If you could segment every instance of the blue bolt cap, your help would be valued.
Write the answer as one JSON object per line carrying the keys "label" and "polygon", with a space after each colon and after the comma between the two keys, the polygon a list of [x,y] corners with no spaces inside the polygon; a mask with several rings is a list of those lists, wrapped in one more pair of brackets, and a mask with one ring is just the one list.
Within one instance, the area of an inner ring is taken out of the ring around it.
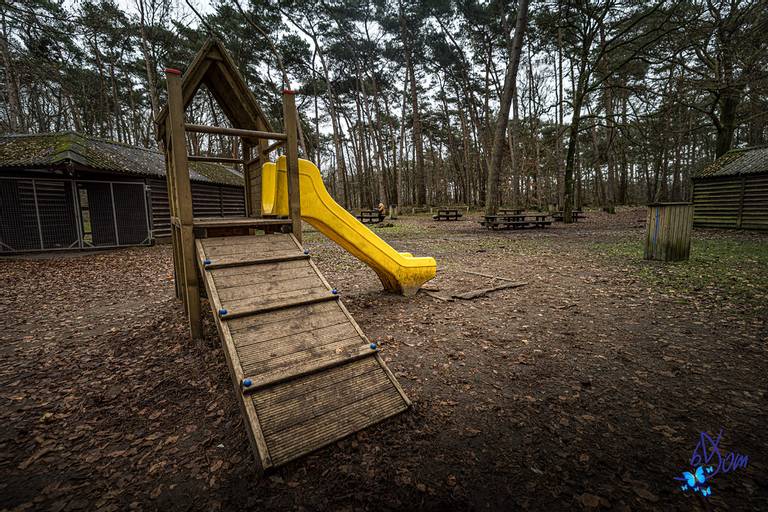
{"label": "blue bolt cap", "polygon": [[337,295],[339,293],[337,289],[332,289],[331,292],[332,294]]}
{"label": "blue bolt cap", "polygon": [[204,261],[204,265],[206,265],[206,266],[211,264],[211,260],[209,259],[205,259]]}
{"label": "blue bolt cap", "polygon": [[376,350],[377,349],[377,345],[376,343],[372,343],[371,342],[370,347],[372,350]]}
{"label": "blue bolt cap", "polygon": [[307,249],[306,249],[303,251],[305,255],[307,255],[311,252]]}
{"label": "blue bolt cap", "polygon": [[250,387],[252,384],[252,380],[250,379],[244,379],[242,383],[244,387]]}
{"label": "blue bolt cap", "polygon": [[222,308],[218,310],[220,316],[222,316],[227,315],[228,311],[227,309],[223,308]]}

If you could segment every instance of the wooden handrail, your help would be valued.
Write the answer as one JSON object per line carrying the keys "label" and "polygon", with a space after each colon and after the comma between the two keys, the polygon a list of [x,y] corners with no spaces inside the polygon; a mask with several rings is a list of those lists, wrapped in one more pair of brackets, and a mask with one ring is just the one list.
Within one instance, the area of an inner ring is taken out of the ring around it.
{"label": "wooden handrail", "polygon": [[185,124],[185,129],[187,132],[206,133],[227,135],[261,139],[281,140],[283,141],[288,139],[286,133],[271,132],[252,130],[213,126],[189,124]]}
{"label": "wooden handrail", "polygon": [[197,162],[203,162],[226,163],[231,163],[240,164],[245,163],[243,159],[236,158],[220,157],[209,156],[199,155],[187,155],[188,161]]}

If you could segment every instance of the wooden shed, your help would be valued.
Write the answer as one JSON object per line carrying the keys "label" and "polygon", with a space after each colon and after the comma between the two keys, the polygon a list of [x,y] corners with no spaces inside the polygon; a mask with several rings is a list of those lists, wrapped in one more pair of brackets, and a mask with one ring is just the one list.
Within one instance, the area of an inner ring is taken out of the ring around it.
{"label": "wooden shed", "polygon": [[[95,248],[151,244],[155,240],[170,237],[170,210],[168,202],[165,161],[162,152],[108,141],[72,132],[43,134],[0,135],[0,253]],[[242,175],[236,170],[217,163],[205,162],[190,162],[190,175],[195,216],[213,217],[246,215]]]}
{"label": "wooden shed", "polygon": [[713,163],[694,173],[693,180],[694,227],[709,227],[768,230],[768,147],[755,147],[731,150]]}

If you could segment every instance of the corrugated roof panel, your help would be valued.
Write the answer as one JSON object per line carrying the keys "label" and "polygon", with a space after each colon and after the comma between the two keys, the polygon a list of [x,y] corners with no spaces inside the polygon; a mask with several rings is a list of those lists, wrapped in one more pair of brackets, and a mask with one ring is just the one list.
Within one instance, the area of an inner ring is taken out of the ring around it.
{"label": "corrugated roof panel", "polygon": [[[105,140],[72,132],[61,133],[0,135],[0,168],[41,167],[66,163],[75,159],[79,163],[100,170],[133,175],[165,178],[165,163],[163,154],[157,151]],[[190,162],[190,177],[193,181],[242,186],[243,182],[241,174],[235,170],[216,163],[204,162]]]}
{"label": "corrugated roof panel", "polygon": [[701,178],[768,173],[768,147],[754,147],[750,148],[735,149],[731,150],[711,164],[694,173],[693,178]]}

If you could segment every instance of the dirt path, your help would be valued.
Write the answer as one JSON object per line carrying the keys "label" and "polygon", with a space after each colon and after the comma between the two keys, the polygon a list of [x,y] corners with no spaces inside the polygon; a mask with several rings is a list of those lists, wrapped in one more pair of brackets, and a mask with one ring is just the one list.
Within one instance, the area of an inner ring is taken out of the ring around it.
{"label": "dirt path", "polygon": [[206,319],[207,340],[189,343],[181,307],[173,298],[168,246],[87,255],[83,257],[0,261],[0,510],[205,510],[254,508],[284,510],[475,510],[522,509],[704,510],[697,500],[682,492],[673,478],[686,469],[700,431],[724,432],[721,448],[750,456],[748,467],[713,479],[710,507],[735,510],[768,509],[766,384],[768,328],[768,236],[756,234],[697,231],[691,264],[664,266],[641,261],[642,212],[634,209],[612,217],[594,213],[586,222],[538,231],[486,233],[473,222],[436,223],[426,218],[403,218],[377,231],[399,249],[437,257],[440,271],[430,286],[445,294],[490,286],[495,281],[464,272],[470,270],[527,282],[525,287],[501,291],[473,301],[443,302],[422,293],[410,299],[383,294],[374,273],[318,234],[308,233],[306,245],[369,337],[376,341],[414,403],[413,410],[260,478],[252,471],[252,459],[211,318]]}

